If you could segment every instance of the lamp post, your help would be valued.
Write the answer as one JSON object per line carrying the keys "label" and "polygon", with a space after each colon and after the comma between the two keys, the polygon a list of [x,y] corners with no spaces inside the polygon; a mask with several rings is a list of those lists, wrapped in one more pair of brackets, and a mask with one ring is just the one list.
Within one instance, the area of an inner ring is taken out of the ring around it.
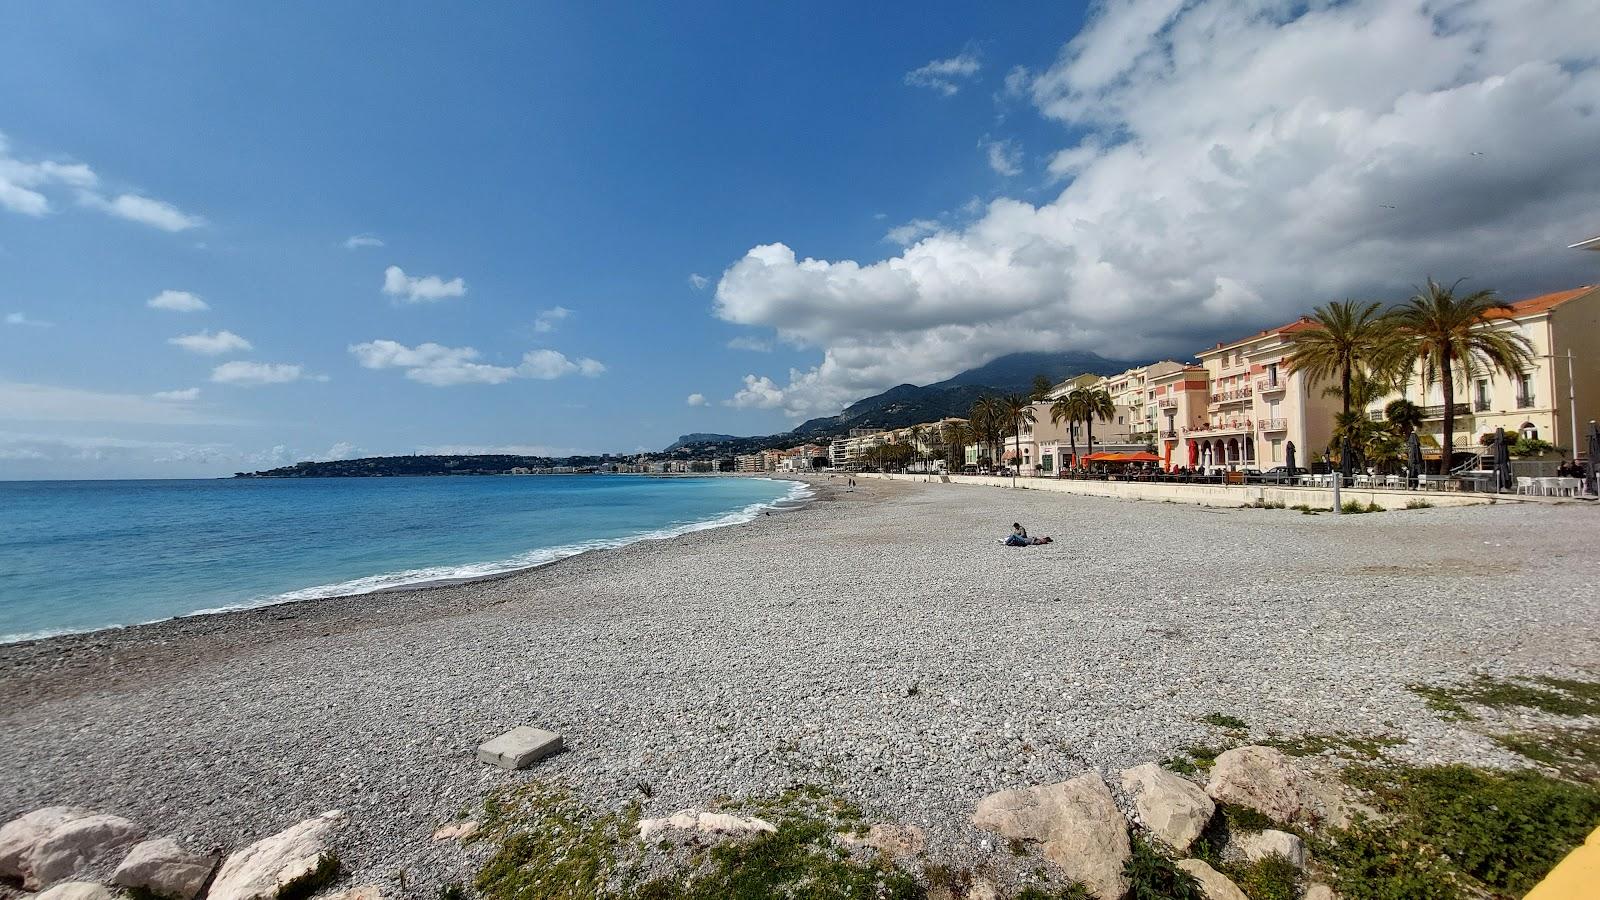
{"label": "lamp post", "polygon": [[1332,514],[1336,516],[1342,514],[1340,494],[1342,478],[1342,473],[1333,473],[1330,455],[1325,451],[1323,458],[1324,464],[1328,467],[1332,480],[1333,489]]}

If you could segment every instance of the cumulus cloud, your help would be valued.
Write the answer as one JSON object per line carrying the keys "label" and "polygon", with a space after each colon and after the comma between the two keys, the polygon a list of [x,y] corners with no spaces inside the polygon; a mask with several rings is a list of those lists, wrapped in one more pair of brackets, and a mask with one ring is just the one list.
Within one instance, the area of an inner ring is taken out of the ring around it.
{"label": "cumulus cloud", "polygon": [[884,241],[902,246],[908,246],[927,236],[937,232],[940,228],[939,222],[931,219],[914,219],[906,223],[889,229],[884,236]]}
{"label": "cumulus cloud", "polygon": [[976,53],[970,50],[953,57],[934,60],[905,74],[904,81],[907,85],[933,89],[945,96],[952,96],[958,92],[962,83],[974,77],[981,70],[981,63]]}
{"label": "cumulus cloud", "polygon": [[195,400],[199,397],[200,390],[197,386],[189,388],[155,392],[152,396],[154,399],[173,402],[187,402]]}
{"label": "cumulus cloud", "polygon": [[744,376],[745,387],[728,400],[724,401],[724,405],[742,408],[750,408],[767,409],[782,406],[785,400],[785,393],[769,377],[752,375]]}
{"label": "cumulus cloud", "polygon": [[553,379],[575,373],[593,378],[604,372],[606,368],[597,361],[586,358],[571,360],[555,350],[532,351],[524,355],[520,366],[502,366],[479,362],[480,352],[471,347],[451,347],[429,342],[412,347],[390,340],[381,339],[347,347],[361,366],[371,369],[403,368],[406,377],[424,384],[441,387],[469,384],[500,384],[516,378]]}
{"label": "cumulus cloud", "polygon": [[741,336],[728,340],[727,347],[731,349],[758,352],[770,352],[774,349],[771,341],[745,336]]}
{"label": "cumulus cloud", "polygon": [[364,452],[361,448],[350,442],[340,441],[335,443],[327,450],[320,454],[314,455],[313,459],[320,461],[342,460],[360,457]]}
{"label": "cumulus cloud", "polygon": [[210,380],[216,383],[249,386],[286,383],[302,380],[326,380],[325,376],[308,376],[300,365],[267,363],[248,361],[230,361],[214,368]]}
{"label": "cumulus cloud", "polygon": [[533,326],[536,333],[547,333],[556,329],[560,323],[572,315],[572,311],[562,306],[557,306],[541,311],[536,315]]}
{"label": "cumulus cloud", "polygon": [[203,311],[210,308],[204,300],[192,293],[186,291],[164,290],[146,302],[148,308],[185,312]]}
{"label": "cumulus cloud", "polygon": [[446,281],[435,275],[421,276],[409,276],[400,267],[391,265],[386,270],[382,289],[384,293],[394,296],[407,303],[435,302],[440,300],[465,296],[468,288],[461,276]]}
{"label": "cumulus cloud", "polygon": [[252,343],[231,331],[224,330],[213,333],[207,329],[194,334],[182,335],[168,339],[169,343],[195,353],[206,355],[218,355],[238,351],[247,351],[252,349]]}
{"label": "cumulus cloud", "polygon": [[985,150],[987,161],[991,169],[1000,175],[1009,177],[1021,174],[1023,153],[1021,147],[1011,140],[986,140],[980,142],[980,147]]}
{"label": "cumulus cloud", "polygon": [[26,313],[20,312],[10,312],[4,318],[5,325],[16,326],[47,327],[51,327],[55,323],[31,318]]}
{"label": "cumulus cloud", "polygon": [[899,254],[882,260],[808,259],[781,242],[755,246],[726,270],[716,289],[715,314],[728,322],[776,329],[781,340],[821,351],[819,364],[792,372],[782,388],[765,377],[748,379],[736,405],[778,407],[795,416],[836,412],[841,404],[903,381],[936,380],[1009,351],[1082,348],[1125,359],[1188,354],[1216,339],[1289,320],[1315,303],[1346,296],[1400,297],[1427,274],[1462,276],[1510,295],[1582,283],[1584,259],[1564,247],[1593,228],[1593,210],[1600,206],[1600,168],[1592,163],[1600,138],[1600,45],[1577,35],[1586,4],[1577,0],[1475,0],[1288,4],[1229,0],[1103,3],[1054,63],[1027,82],[1025,92],[1039,113],[1066,126],[1074,137],[1052,158],[1050,173],[1064,184],[1043,204],[1003,197],[990,201],[968,225],[920,235]]}
{"label": "cumulus cloud", "polygon": [[690,393],[686,399],[687,405],[693,407],[700,407],[708,405],[708,401],[704,394],[700,393]]}
{"label": "cumulus cloud", "polygon": [[170,232],[179,232],[200,227],[206,223],[201,217],[186,213],[168,202],[135,194],[125,193],[110,197],[86,190],[78,193],[79,202],[85,206],[99,210],[115,217],[146,225]]}
{"label": "cumulus cloud", "polygon": [[710,284],[710,279],[698,273],[691,273],[688,277],[688,282],[693,289],[698,290],[702,290]]}
{"label": "cumulus cloud", "polygon": [[30,162],[13,156],[5,135],[0,132],[0,209],[33,217],[43,216],[51,211],[51,202],[44,191],[53,188],[89,188],[98,184],[98,178],[89,166],[79,163],[64,163],[48,160]]}
{"label": "cumulus cloud", "polygon": [[385,246],[385,242],[375,234],[367,233],[350,236],[342,243],[346,250],[353,250],[365,248],[380,248]]}

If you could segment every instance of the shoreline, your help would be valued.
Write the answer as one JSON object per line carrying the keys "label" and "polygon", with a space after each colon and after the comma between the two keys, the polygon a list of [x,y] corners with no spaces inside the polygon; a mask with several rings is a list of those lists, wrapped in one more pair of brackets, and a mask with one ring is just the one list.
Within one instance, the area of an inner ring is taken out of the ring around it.
{"label": "shoreline", "polygon": [[[300,603],[356,598],[381,594],[466,585],[505,578],[554,565],[589,553],[646,543],[670,540],[685,534],[746,524],[765,512],[790,512],[805,508],[816,499],[815,487],[802,479],[744,475],[697,474],[687,477],[754,477],[777,482],[789,482],[810,492],[797,495],[792,487],[789,495],[763,503],[749,504],[704,520],[651,530],[622,538],[588,545],[569,544],[544,549],[559,554],[548,560],[480,574],[441,577],[379,585],[366,590],[336,590],[368,580],[403,575],[404,571],[379,573],[332,583],[299,588],[249,602],[222,607],[197,609],[191,612],[146,621],[107,625],[85,629],[48,630],[26,633],[22,636],[0,636],[0,649],[70,638],[85,638],[202,617],[221,616]],[[463,564],[459,567],[493,565],[495,560]],[[750,518],[723,521],[747,512]],[[322,590],[335,590],[328,594],[312,594]],[[433,476],[396,476],[401,477],[437,477]]]}

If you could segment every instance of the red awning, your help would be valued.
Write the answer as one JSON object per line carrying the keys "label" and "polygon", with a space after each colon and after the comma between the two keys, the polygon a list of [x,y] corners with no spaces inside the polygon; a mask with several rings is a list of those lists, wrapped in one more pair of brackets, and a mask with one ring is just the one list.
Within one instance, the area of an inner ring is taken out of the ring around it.
{"label": "red awning", "polygon": [[1113,462],[1126,463],[1149,462],[1159,462],[1160,458],[1151,452],[1098,452],[1089,454],[1083,458],[1088,462]]}

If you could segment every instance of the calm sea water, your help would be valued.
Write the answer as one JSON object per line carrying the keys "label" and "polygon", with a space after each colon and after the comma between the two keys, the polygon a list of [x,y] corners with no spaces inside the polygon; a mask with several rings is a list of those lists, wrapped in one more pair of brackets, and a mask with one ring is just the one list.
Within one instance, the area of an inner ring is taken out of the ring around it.
{"label": "calm sea water", "polygon": [[0,482],[0,642],[292,600],[357,593],[442,579],[481,576],[544,563],[577,553],[747,520],[774,502],[803,495],[803,485],[758,479],[611,476],[479,477],[43,482]]}

